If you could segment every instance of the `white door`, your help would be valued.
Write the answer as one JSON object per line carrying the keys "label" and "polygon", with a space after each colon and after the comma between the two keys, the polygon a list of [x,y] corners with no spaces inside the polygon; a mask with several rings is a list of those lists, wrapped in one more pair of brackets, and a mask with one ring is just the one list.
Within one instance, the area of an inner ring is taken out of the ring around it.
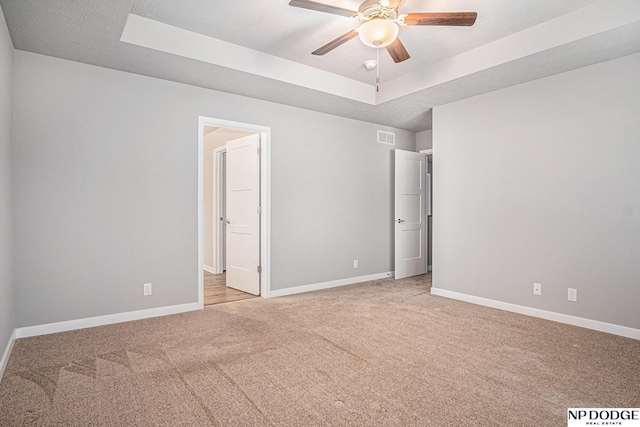
{"label": "white door", "polygon": [[259,253],[259,185],[259,135],[251,135],[227,142],[226,165],[226,285],[233,288],[256,295],[260,295],[260,277],[258,270],[260,260]]}
{"label": "white door", "polygon": [[400,150],[395,150],[395,278],[398,279],[426,273],[426,218],[426,155],[419,153]]}

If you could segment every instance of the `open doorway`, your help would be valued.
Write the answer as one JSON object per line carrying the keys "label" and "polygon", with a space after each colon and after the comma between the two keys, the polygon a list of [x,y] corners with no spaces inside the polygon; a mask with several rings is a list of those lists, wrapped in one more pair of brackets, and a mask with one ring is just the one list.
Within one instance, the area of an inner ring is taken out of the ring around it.
{"label": "open doorway", "polygon": [[[269,293],[269,224],[270,186],[269,178],[270,128],[201,117],[199,121],[199,219],[198,242],[199,289],[198,298],[200,306],[249,298],[259,295],[267,297]],[[246,289],[246,281],[254,284]],[[250,188],[246,186],[247,182],[254,182]],[[239,291],[245,290],[255,295]]]}
{"label": "open doorway", "polygon": [[427,156],[427,171],[427,207],[426,211],[427,219],[427,273],[432,270],[432,223],[433,205],[433,149],[426,149],[418,151]]}
{"label": "open doorway", "polygon": [[[226,263],[227,253],[226,237],[229,218],[227,214],[227,175],[229,171],[227,167],[227,145],[235,142],[244,137],[257,135],[255,133],[232,129],[205,125],[203,150],[204,162],[204,184],[203,188],[204,214],[203,238],[204,242],[204,263],[203,268],[204,306],[241,300],[255,297],[256,292],[248,293],[235,287],[227,281],[227,267]],[[256,169],[253,174],[258,175],[260,170],[253,165],[248,166]],[[259,251],[257,240],[254,250]]]}

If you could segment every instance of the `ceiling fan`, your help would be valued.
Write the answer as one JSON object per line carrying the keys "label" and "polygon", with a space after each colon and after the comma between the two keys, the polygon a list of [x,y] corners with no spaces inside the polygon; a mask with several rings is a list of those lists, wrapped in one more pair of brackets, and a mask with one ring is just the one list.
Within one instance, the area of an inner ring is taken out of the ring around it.
{"label": "ceiling fan", "polygon": [[358,35],[364,44],[371,47],[380,48],[384,47],[388,51],[395,63],[403,62],[411,57],[398,37],[399,26],[430,25],[457,26],[471,26],[476,22],[477,12],[449,12],[400,14],[398,10],[403,0],[366,0],[359,7],[357,12],[352,10],[308,0],[291,0],[288,5],[357,19],[360,23],[359,27],[335,39],[311,53],[317,55],[324,55]]}

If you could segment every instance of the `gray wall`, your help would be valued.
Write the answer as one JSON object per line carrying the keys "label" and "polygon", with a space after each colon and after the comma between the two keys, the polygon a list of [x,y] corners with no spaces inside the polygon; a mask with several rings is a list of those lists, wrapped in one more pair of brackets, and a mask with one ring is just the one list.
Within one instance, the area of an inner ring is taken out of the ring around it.
{"label": "gray wall", "polygon": [[[637,54],[435,108],[434,113],[434,151],[435,187],[433,287],[640,329],[640,166],[640,55]],[[567,302],[567,287],[578,288],[578,303]],[[542,282],[542,296],[533,296],[532,282]]]}
{"label": "gray wall", "polygon": [[[197,301],[197,290],[197,156],[197,115],[272,127],[272,286],[274,290],[392,270],[392,148],[415,150],[414,133],[224,93],[17,51],[15,57],[14,149],[16,325],[20,327]],[[376,129],[396,131],[396,148],[376,143]],[[142,283],[153,282],[153,297],[142,297]],[[360,260],[360,269],[353,270],[353,259]]]}
{"label": "gray wall", "polygon": [[423,131],[416,133],[416,151],[419,151],[432,148],[432,129]]}
{"label": "gray wall", "polygon": [[13,288],[13,265],[12,234],[11,169],[12,123],[13,89],[13,46],[9,36],[3,12],[0,8],[0,359],[14,329]]}

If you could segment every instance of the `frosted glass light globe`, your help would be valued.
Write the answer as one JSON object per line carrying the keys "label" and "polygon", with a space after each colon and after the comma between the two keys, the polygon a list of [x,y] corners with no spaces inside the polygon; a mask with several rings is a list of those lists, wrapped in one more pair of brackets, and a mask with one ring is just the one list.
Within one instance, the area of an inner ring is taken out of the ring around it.
{"label": "frosted glass light globe", "polygon": [[370,47],[386,47],[395,41],[399,32],[399,27],[395,22],[388,20],[379,18],[375,18],[361,24],[358,30],[360,40],[366,45]]}

